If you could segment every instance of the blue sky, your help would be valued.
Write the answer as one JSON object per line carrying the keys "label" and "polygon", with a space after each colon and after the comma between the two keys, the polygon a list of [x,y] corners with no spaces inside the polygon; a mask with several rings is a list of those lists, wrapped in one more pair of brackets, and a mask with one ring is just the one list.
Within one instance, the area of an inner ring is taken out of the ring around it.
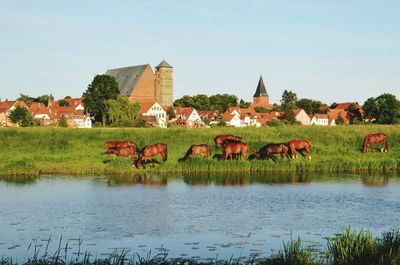
{"label": "blue sky", "polygon": [[0,5],[0,96],[2,100],[15,98],[21,93],[36,96],[51,93],[57,98],[69,95],[75,97],[80,96],[95,75],[105,73],[107,69],[149,63],[154,67],[164,58],[174,67],[174,98],[184,95],[226,93],[236,94],[240,98],[250,101],[257,85],[260,73],[262,73],[272,102],[279,102],[284,89],[292,90],[300,97],[314,98],[329,103],[340,101],[362,101],[385,92],[394,94],[400,99],[400,1],[312,1],[277,1],[235,1],[231,0],[209,1],[174,0],[164,1],[147,0],[143,1],[15,1],[1,0]]}

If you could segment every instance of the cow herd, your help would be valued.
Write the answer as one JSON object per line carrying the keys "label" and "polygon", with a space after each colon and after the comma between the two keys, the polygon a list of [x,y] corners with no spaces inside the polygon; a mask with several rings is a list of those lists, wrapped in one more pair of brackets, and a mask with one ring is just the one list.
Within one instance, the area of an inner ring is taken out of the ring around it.
{"label": "cow herd", "polygon": [[[268,159],[276,160],[275,155],[279,155],[283,158],[296,158],[298,151],[308,159],[311,159],[311,143],[307,140],[292,140],[287,143],[280,143],[268,144],[262,147],[259,151],[255,151],[251,146],[244,142],[242,138],[231,134],[225,135],[217,135],[214,139],[216,149],[223,148],[223,153],[214,155],[213,158],[221,160],[247,159],[251,160]],[[168,155],[167,145],[163,143],[159,143],[151,145],[147,145],[140,150],[134,141],[127,141],[107,141],[103,144],[107,154],[126,157],[130,157],[133,165],[137,168],[145,167],[146,164],[151,163],[151,164],[158,163],[153,157],[160,154],[164,163],[167,159]],[[211,148],[206,144],[199,144],[197,145],[191,145],[184,156],[184,157],[178,160],[179,162],[183,162],[192,157],[199,157],[208,158],[211,154]],[[248,158],[247,152],[252,153]],[[135,159],[136,152],[138,157]]]}

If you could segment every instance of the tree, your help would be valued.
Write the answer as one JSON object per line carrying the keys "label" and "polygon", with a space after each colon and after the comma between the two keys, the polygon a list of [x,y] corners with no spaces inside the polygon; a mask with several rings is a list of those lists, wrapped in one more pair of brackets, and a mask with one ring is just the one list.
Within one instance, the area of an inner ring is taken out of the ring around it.
{"label": "tree", "polygon": [[69,102],[65,100],[61,100],[60,102],[59,100],[58,106],[64,107],[65,105],[66,107],[70,106],[70,103]]}
{"label": "tree", "polygon": [[167,110],[167,114],[169,118],[169,119],[173,119],[176,118],[176,115],[174,110],[172,106],[169,106]]}
{"label": "tree", "polygon": [[17,124],[22,127],[24,127],[31,126],[33,123],[32,119],[28,111],[25,107],[19,106],[18,105],[15,109],[10,112],[9,116],[8,116],[13,123]]}
{"label": "tree", "polygon": [[117,99],[119,93],[118,84],[115,78],[111,76],[107,75],[96,75],[93,80],[91,84],[89,84],[87,90],[83,94],[83,101],[86,109],[94,118],[95,122],[100,122],[104,125],[106,125],[107,119],[107,112],[105,102],[111,99]]}
{"label": "tree", "polygon": [[239,103],[239,107],[242,108],[249,108],[251,104],[250,102],[246,102],[242,99],[240,99]]}
{"label": "tree", "polygon": [[270,110],[266,108],[262,107],[254,107],[255,112],[258,113],[265,113],[270,112]]}
{"label": "tree", "polygon": [[284,113],[284,117],[288,124],[296,124],[297,122],[296,118],[295,117],[294,113],[292,109],[286,109]]}
{"label": "tree", "polygon": [[42,103],[46,106],[48,106],[48,102],[54,100],[54,98],[51,94],[49,95],[43,95],[35,98],[28,95],[23,94],[21,93],[19,98],[16,100],[20,101],[24,101],[28,106],[32,105],[32,103]]}
{"label": "tree", "polygon": [[344,123],[344,118],[343,120],[342,116],[339,115],[337,119],[335,121],[336,125],[343,125]]}
{"label": "tree", "polygon": [[283,110],[292,109],[296,107],[295,102],[297,101],[297,97],[296,93],[292,92],[293,91],[284,90],[281,101],[280,100]]}
{"label": "tree", "polygon": [[227,109],[229,107],[238,105],[238,99],[235,95],[223,94],[219,94],[213,95],[209,97],[207,95],[199,94],[200,95],[190,96],[186,95],[179,99],[175,100],[173,105],[176,107],[192,107],[198,110],[217,110],[221,113],[225,112]]}
{"label": "tree", "polygon": [[59,121],[58,123],[58,127],[66,127],[64,128],[68,127],[67,119],[63,116],[62,116]]}
{"label": "tree", "polygon": [[235,95],[223,94],[217,94],[215,95],[214,95],[209,98],[211,106],[212,109],[217,110],[221,113],[223,113],[229,108],[227,107],[237,106],[238,104],[238,99]]}
{"label": "tree", "polygon": [[381,124],[391,124],[400,123],[400,103],[395,96],[391,94],[386,93],[381,95],[376,98],[369,98],[364,104],[363,109],[367,118],[376,119],[376,123]]}
{"label": "tree", "polygon": [[315,100],[311,99],[303,98],[295,102],[295,105],[299,108],[304,109],[306,113],[310,114],[321,113],[320,107],[324,104],[320,101]]}
{"label": "tree", "polygon": [[121,127],[136,127],[139,121],[138,117],[140,110],[140,103],[137,102],[133,103],[128,101],[127,97],[119,95],[117,99],[110,99],[105,102],[106,109],[110,122],[112,126]]}

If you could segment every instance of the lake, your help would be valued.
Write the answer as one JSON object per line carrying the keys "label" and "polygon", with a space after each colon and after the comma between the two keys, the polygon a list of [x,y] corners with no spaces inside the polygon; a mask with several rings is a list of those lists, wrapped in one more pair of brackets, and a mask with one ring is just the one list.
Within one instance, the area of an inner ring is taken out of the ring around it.
{"label": "lake", "polygon": [[315,249],[322,249],[326,242],[325,238],[339,232],[348,226],[367,229],[377,236],[385,230],[400,228],[400,178],[396,175],[385,176],[372,174],[324,175],[319,174],[299,175],[283,174],[271,175],[203,175],[163,177],[152,176],[106,177],[77,177],[43,176],[36,178],[0,178],[0,256],[12,257],[16,261],[20,261],[33,254],[33,244],[44,251],[48,238],[50,253],[56,250],[61,238],[63,247],[68,244],[69,253],[88,250],[96,257],[104,257],[116,250],[129,249],[131,253],[147,254],[168,251],[168,257],[181,257],[224,258],[247,256],[253,254],[268,256],[272,250],[282,249],[283,241],[299,237]]}

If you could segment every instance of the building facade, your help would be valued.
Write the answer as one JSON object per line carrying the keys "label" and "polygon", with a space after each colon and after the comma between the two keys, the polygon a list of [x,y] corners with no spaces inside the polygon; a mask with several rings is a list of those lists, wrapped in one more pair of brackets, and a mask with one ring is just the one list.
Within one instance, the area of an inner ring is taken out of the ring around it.
{"label": "building facade", "polygon": [[158,65],[157,65],[154,72],[149,64],[111,69],[107,70],[106,74],[115,77],[118,83],[118,87],[120,91],[120,94],[128,97],[129,101],[133,102],[137,102],[153,100],[159,102],[160,105],[165,106],[171,106],[173,102],[173,67],[164,60]]}

